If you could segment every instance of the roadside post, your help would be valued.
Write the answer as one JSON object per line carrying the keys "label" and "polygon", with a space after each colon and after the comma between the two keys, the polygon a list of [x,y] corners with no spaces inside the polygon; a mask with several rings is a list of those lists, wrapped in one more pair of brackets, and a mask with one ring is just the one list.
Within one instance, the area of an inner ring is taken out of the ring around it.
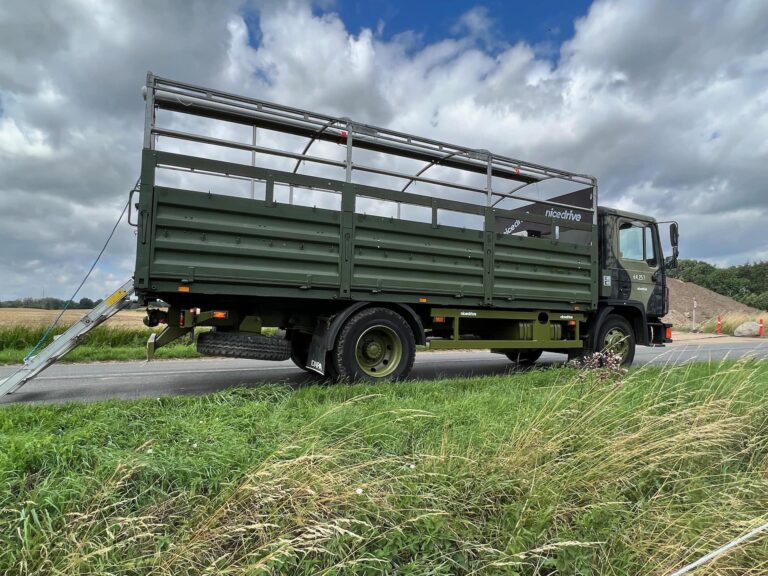
{"label": "roadside post", "polygon": [[716,332],[718,335],[721,334],[721,317],[719,314],[717,317]]}
{"label": "roadside post", "polygon": [[696,328],[696,316],[697,302],[695,296],[693,299],[692,324],[691,328],[692,332],[694,332]]}
{"label": "roadside post", "polygon": [[764,325],[763,320],[761,317],[759,320],[759,337],[764,337]]}

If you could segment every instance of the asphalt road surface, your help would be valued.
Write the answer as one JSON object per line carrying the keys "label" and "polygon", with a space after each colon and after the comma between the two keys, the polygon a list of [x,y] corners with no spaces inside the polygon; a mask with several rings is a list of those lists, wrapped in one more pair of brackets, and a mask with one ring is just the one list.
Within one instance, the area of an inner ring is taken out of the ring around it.
{"label": "asphalt road surface", "polygon": [[[236,386],[256,386],[268,383],[284,383],[297,387],[317,384],[320,379],[295,367],[291,361],[282,362],[224,359],[198,359],[194,360],[170,360],[147,362],[111,362],[80,364],[56,364],[3,400],[8,403],[27,402],[57,402],[205,394]],[[677,364],[694,361],[708,361],[749,356],[761,358],[768,358],[768,342],[754,339],[746,341],[730,338],[681,342],[662,348],[637,347],[635,365],[658,364]],[[457,352],[425,352],[417,354],[411,378],[427,380],[462,376],[497,375],[513,373],[516,367],[503,356],[484,351],[461,351]],[[554,366],[564,363],[565,355],[545,353],[537,365]],[[16,367],[0,366],[0,378],[4,378],[14,371]]]}

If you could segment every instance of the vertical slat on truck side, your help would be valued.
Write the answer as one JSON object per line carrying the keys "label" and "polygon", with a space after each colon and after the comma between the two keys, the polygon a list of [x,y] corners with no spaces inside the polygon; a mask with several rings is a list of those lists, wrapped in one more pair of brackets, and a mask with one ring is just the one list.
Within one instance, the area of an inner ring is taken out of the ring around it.
{"label": "vertical slat on truck side", "polygon": [[136,288],[144,289],[149,288],[150,276],[151,251],[150,249],[153,238],[154,193],[155,171],[155,156],[154,151],[145,147],[142,152],[142,160],[138,216],[136,263],[134,275],[134,280]]}
{"label": "vertical slat on truck side", "polygon": [[495,225],[493,208],[487,207],[485,211],[484,226],[484,271],[483,275],[484,291],[484,304],[488,306],[493,305],[494,291],[495,265]]}
{"label": "vertical slat on truck side", "polygon": [[347,183],[342,186],[342,195],[341,206],[339,259],[340,265],[339,275],[340,273],[339,297],[343,299],[349,299],[351,296],[351,286],[354,262],[354,245],[354,219],[356,187],[349,183]]}

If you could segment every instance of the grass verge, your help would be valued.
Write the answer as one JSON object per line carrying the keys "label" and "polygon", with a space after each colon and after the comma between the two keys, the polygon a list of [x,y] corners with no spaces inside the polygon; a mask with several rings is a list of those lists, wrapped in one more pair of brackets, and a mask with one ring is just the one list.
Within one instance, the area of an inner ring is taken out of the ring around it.
{"label": "grass verge", "polygon": [[[533,371],[506,376],[378,385],[311,386],[297,390],[279,386],[232,390],[208,396],[45,406],[10,405],[0,412],[0,572],[27,574],[207,574],[665,574],[764,521],[768,504],[768,407],[764,402],[768,381],[767,363],[746,361],[641,369],[607,379],[566,369]],[[711,566],[720,574],[762,574],[768,570],[768,539],[762,538],[734,550]]]}
{"label": "grass verge", "polygon": [[[746,322],[757,322],[759,319],[753,316],[741,313],[728,313],[721,316],[721,332],[724,334],[733,335],[737,327]],[[716,333],[717,327],[717,317],[708,320],[700,326],[700,332]]]}
{"label": "grass verge", "polygon": [[[151,333],[160,330],[99,326],[87,335],[82,343],[59,361],[66,362],[74,362],[136,360],[146,359],[145,344]],[[42,327],[11,326],[0,328],[0,364],[17,364],[22,362],[26,354],[31,350],[47,330]],[[194,344],[189,338],[181,338],[172,344],[157,351],[156,357],[161,359],[180,358],[194,358],[198,357]],[[57,326],[47,338],[43,345],[49,344],[55,336],[62,334],[69,326]]]}

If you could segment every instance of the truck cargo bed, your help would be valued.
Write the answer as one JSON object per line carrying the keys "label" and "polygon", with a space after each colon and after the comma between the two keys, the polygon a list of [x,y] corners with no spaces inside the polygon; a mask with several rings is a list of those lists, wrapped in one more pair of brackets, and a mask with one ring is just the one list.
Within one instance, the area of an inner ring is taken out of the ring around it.
{"label": "truck cargo bed", "polygon": [[[144,151],[137,235],[136,288],[141,294],[161,298],[176,293],[332,300],[393,301],[458,306],[535,309],[591,310],[597,303],[596,191],[593,179],[514,161],[482,151],[458,150],[409,137],[406,145],[437,157],[427,168],[450,156],[454,163],[466,162],[466,170],[479,173],[485,187],[449,177],[428,179],[422,171],[399,177],[408,182],[403,188],[373,186],[354,179],[354,171],[391,172],[350,162],[354,145],[392,147],[392,155],[410,155],[389,143],[396,138],[383,130],[355,125],[346,119],[334,119],[339,126],[337,147],[347,151],[347,158],[336,167],[344,179],[298,173],[299,164],[318,157],[306,154],[310,144],[300,153],[272,148],[275,153],[297,159],[295,171],[281,170],[256,159],[268,153],[260,146],[229,141],[230,146],[253,152],[251,164],[162,150],[155,146],[155,133],[211,146],[213,138],[155,127],[155,113],[164,101],[152,98],[163,81],[150,76],[148,98],[150,134]],[[213,174],[259,184],[260,193],[245,197],[157,184],[157,171],[170,169],[195,174]],[[192,93],[176,113],[210,115],[263,128],[267,105],[259,102],[258,114],[232,107],[205,111],[209,101]],[[582,190],[538,201],[535,196],[493,191],[503,177],[521,189],[533,182],[563,178]],[[337,208],[289,203],[275,191],[290,188],[339,197]],[[420,218],[366,214],[360,201],[387,204],[418,209]],[[406,190],[414,182],[438,190],[457,189],[458,194],[432,194]],[[467,217],[468,226],[446,225],[445,216]],[[519,197],[512,211],[495,205]],[[323,119],[322,135],[327,135],[334,120]],[[276,113],[269,126],[273,131],[283,117]],[[474,192],[480,202],[465,201]],[[174,84],[176,90],[193,89]]]}

